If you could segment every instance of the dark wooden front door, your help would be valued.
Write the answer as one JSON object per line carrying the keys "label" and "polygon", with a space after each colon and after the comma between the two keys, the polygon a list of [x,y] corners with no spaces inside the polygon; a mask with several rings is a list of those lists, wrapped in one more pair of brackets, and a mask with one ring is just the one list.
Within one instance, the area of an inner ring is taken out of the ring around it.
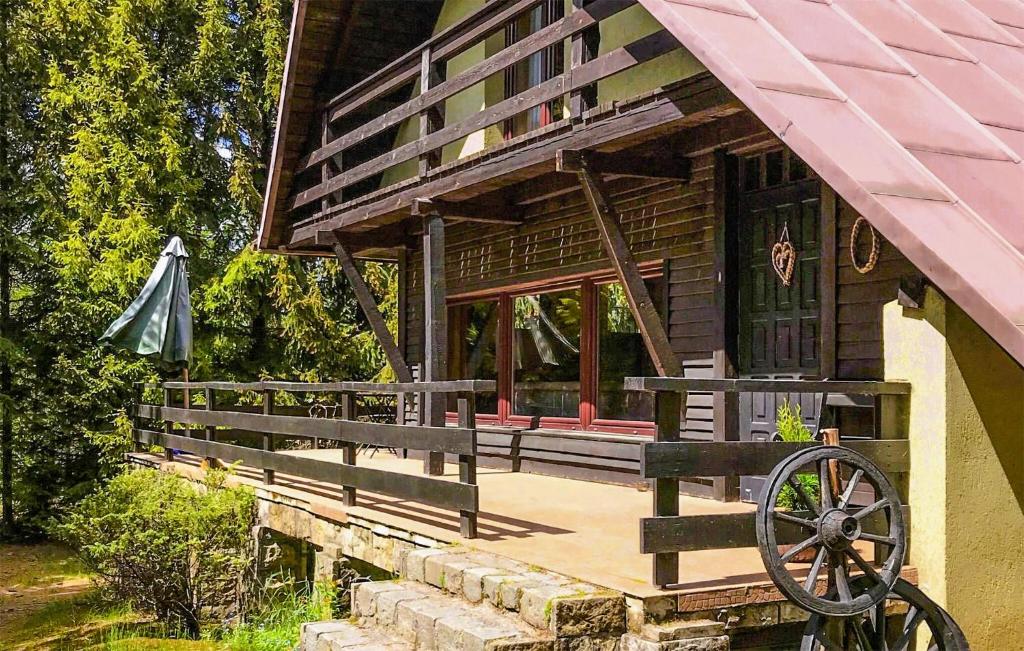
{"label": "dark wooden front door", "polygon": [[[739,200],[739,290],[738,332],[739,374],[743,377],[766,378],[797,378],[818,376],[820,372],[820,277],[821,257],[820,181],[814,178],[764,187],[746,183]],[[793,405],[800,405],[803,418],[810,425],[816,421],[819,406],[813,395],[743,394],[740,399],[740,439],[750,441],[768,441],[775,430],[776,409],[788,398]],[[773,267],[772,249],[785,233],[795,249],[796,257],[790,284],[786,286]],[[764,481],[763,477],[742,477],[739,495],[745,501],[757,501]]]}

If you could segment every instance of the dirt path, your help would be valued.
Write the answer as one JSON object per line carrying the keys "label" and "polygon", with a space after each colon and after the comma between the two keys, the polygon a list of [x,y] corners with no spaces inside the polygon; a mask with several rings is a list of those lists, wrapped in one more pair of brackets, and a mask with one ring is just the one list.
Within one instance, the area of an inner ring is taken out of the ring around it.
{"label": "dirt path", "polygon": [[91,588],[88,576],[71,552],[64,547],[53,544],[34,545],[0,545],[0,648],[7,648],[2,641],[15,639],[17,630],[52,604],[69,600],[86,592]]}

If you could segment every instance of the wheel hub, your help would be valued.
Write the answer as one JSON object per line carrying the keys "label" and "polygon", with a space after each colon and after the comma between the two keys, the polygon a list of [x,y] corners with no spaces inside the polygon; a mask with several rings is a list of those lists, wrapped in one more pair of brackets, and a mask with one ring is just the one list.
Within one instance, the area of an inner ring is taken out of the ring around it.
{"label": "wheel hub", "polygon": [[840,550],[848,548],[853,542],[859,539],[862,529],[859,521],[841,509],[832,509],[821,516],[819,526],[819,534],[824,545],[831,550]]}

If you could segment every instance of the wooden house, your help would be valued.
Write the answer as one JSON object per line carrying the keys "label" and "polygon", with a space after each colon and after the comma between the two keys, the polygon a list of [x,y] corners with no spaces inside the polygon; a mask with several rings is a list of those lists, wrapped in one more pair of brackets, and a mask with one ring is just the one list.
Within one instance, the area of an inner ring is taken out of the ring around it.
{"label": "wooden house", "polygon": [[[912,462],[904,486],[913,508],[911,560],[925,589],[962,621],[977,648],[1024,648],[1019,587],[1024,575],[1024,171],[1024,3],[995,0],[416,0],[296,0],[258,249],[276,254],[337,257],[400,381],[493,380],[496,391],[475,396],[480,465],[601,482],[639,485],[644,447],[656,434],[654,393],[627,389],[626,377],[799,380],[748,391],[689,390],[677,435],[683,442],[771,441],[780,403],[794,403],[813,432],[827,419],[847,439],[906,438]],[[398,264],[400,319],[397,339],[388,332],[355,262],[361,258]],[[764,476],[686,477],[682,493],[725,502],[757,501]],[[458,410],[439,396],[404,401],[400,421],[442,427]],[[906,400],[851,395],[852,381],[884,387],[887,380],[910,383]],[[442,456],[427,454],[427,470],[440,471]]]}

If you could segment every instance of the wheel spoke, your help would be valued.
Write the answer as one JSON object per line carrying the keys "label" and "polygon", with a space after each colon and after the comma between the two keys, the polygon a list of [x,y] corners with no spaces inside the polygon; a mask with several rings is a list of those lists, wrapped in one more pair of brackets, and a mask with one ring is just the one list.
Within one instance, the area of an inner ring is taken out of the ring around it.
{"label": "wheel spoke", "polygon": [[914,633],[924,619],[926,614],[924,610],[919,610],[911,605],[907,613],[903,628],[901,635],[892,647],[892,651],[907,651],[910,642]]}
{"label": "wheel spoke", "polygon": [[872,611],[873,627],[875,643],[875,648],[879,651],[887,651],[886,630],[886,616],[885,612],[886,602],[884,598]]}
{"label": "wheel spoke", "polygon": [[782,554],[779,561],[784,565],[791,561],[793,557],[805,550],[819,543],[820,539],[819,535],[815,534],[809,538],[795,545]]}
{"label": "wheel spoke", "polygon": [[850,625],[853,630],[858,644],[863,651],[874,651],[874,648],[863,629],[862,620],[858,618],[852,618],[848,620]]}
{"label": "wheel spoke", "polygon": [[854,548],[850,547],[845,550],[845,551],[859,568],[871,579],[877,583],[885,585],[886,583],[871,564],[869,564]]}
{"label": "wheel spoke", "polygon": [[786,479],[789,484],[808,508],[810,509],[815,516],[820,516],[821,512],[817,503],[808,496],[801,483],[793,476],[791,476]]}
{"label": "wheel spoke", "polygon": [[772,513],[775,518],[812,530],[816,530],[817,526],[813,521],[798,517],[786,512],[780,511],[773,511]]}
{"label": "wheel spoke", "polygon": [[883,498],[868,506],[854,514],[853,517],[859,521],[877,511],[881,509],[889,506],[889,502],[887,499]]}
{"label": "wheel spoke", "polygon": [[820,498],[823,512],[832,509],[834,505],[833,498],[835,489],[832,485],[829,461],[826,457],[820,461],[818,465],[819,475],[819,486]]}
{"label": "wheel spoke", "polygon": [[804,583],[804,587],[807,592],[814,594],[818,575],[827,554],[827,551],[823,546],[819,551],[811,567],[808,575]]}
{"label": "wheel spoke", "polygon": [[829,651],[844,651],[840,645],[828,638],[823,626],[814,632],[815,639],[822,644],[823,647]]}
{"label": "wheel spoke", "polygon": [[838,508],[842,509],[846,508],[852,496],[864,473],[864,470],[858,468],[852,476],[845,490],[841,496],[838,503]]}
{"label": "wheel spoke", "polygon": [[846,602],[852,602],[853,598],[849,583],[849,578],[844,557],[838,553],[833,553],[831,557],[833,568],[833,574],[836,585],[841,601]]}
{"label": "wheel spoke", "polygon": [[864,540],[893,546],[897,543],[897,539],[893,537],[862,532],[859,537]]}

